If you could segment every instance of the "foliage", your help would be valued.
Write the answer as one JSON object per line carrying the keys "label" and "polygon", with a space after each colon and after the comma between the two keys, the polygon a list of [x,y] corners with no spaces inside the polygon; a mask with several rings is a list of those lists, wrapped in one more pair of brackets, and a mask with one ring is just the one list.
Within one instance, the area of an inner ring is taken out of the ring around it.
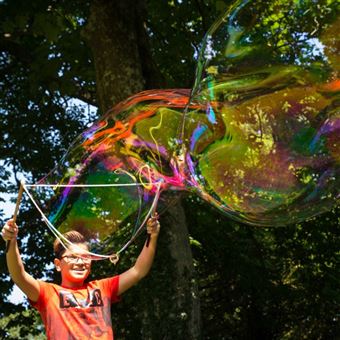
{"label": "foliage", "polygon": [[225,220],[214,211],[206,209],[201,203],[191,200],[187,202],[189,212],[194,211],[199,213],[190,215],[192,237],[197,241],[193,247],[199,275],[201,298],[204,339],[237,339],[241,338],[278,339],[335,339],[339,332],[339,280],[340,276],[338,244],[340,240],[339,219],[339,208],[327,214],[301,224],[278,228],[251,228]]}
{"label": "foliage", "polygon": [[1,338],[12,339],[40,340],[46,339],[43,330],[43,326],[40,319],[40,316],[36,310],[31,309],[29,310],[25,310],[21,312],[16,312],[4,317],[0,319],[1,334]]}
{"label": "foliage", "polygon": [[[194,81],[196,63],[202,39],[212,23],[223,13],[230,1],[216,1],[212,0],[204,1],[195,1],[191,0],[183,1],[166,1],[148,0],[148,17],[147,26],[151,44],[151,49],[156,62],[166,80],[166,88],[173,88],[177,87],[184,88],[191,88]],[[181,46],[181,48],[176,47]]]}
{"label": "foliage", "polygon": [[[94,74],[88,50],[80,38],[80,24],[76,19],[78,14],[72,6],[54,7],[54,1],[35,1],[31,3],[23,1],[5,1],[1,3],[0,69],[1,75],[0,90],[0,111],[1,117],[0,126],[1,130],[0,139],[2,147],[0,157],[5,166],[13,168],[14,173],[21,172],[30,173],[35,178],[40,177],[49,171],[75,137],[93,117],[87,110],[86,106],[75,105],[71,98],[86,99],[87,102],[92,103],[94,87]],[[8,173],[1,179],[9,179]],[[68,14],[73,9],[73,15]]]}

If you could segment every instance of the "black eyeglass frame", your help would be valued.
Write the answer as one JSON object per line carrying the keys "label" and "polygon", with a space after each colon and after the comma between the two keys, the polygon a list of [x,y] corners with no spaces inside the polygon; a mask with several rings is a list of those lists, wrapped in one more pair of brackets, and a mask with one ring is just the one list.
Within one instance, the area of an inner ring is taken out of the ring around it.
{"label": "black eyeglass frame", "polygon": [[89,257],[85,255],[84,256],[78,255],[74,255],[70,254],[72,255],[64,255],[59,258],[61,260],[66,258],[68,263],[68,259],[70,258],[74,259],[69,261],[69,262],[73,262],[76,263],[80,259],[85,263],[91,263],[92,261],[93,260]]}

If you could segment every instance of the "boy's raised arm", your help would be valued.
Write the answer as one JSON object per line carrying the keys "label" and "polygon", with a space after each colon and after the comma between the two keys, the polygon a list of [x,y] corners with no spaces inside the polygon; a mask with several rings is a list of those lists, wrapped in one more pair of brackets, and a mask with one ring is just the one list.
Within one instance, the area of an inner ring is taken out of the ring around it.
{"label": "boy's raised arm", "polygon": [[160,229],[160,225],[158,221],[158,216],[156,213],[155,216],[149,219],[147,223],[147,231],[150,238],[150,243],[146,242],[139,256],[138,257],[134,266],[120,275],[119,282],[118,295],[120,295],[138,282],[147,275],[151,268],[154,258],[156,250],[157,242],[158,237]]}
{"label": "boy's raised arm", "polygon": [[29,299],[35,302],[38,300],[40,289],[39,282],[26,272],[22,261],[17,242],[18,226],[12,221],[14,220],[9,220],[2,229],[1,234],[2,238],[6,241],[10,241],[9,249],[6,255],[7,264],[10,275],[15,284],[18,286]]}

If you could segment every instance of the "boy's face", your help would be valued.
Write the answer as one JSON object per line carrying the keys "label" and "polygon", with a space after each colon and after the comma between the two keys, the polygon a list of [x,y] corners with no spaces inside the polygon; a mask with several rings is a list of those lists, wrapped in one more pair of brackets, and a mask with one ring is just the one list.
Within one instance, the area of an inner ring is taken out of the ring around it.
{"label": "boy's face", "polygon": [[69,287],[78,287],[82,285],[90,273],[91,267],[91,260],[86,258],[82,257],[88,249],[87,245],[82,243],[70,246],[70,248],[65,250],[60,259],[53,260],[57,270],[61,272],[62,280],[62,285]]}

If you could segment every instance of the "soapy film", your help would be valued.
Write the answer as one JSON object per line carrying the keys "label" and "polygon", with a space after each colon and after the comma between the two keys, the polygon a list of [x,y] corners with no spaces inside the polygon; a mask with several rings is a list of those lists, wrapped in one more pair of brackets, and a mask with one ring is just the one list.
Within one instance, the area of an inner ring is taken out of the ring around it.
{"label": "soapy film", "polygon": [[70,184],[81,183],[136,183],[135,187],[77,189],[73,188],[59,189],[51,208],[50,220],[61,230],[78,229],[106,246],[98,250],[106,252],[119,231],[128,228],[134,229],[148,212],[159,182],[162,190],[161,201],[165,192],[187,191],[196,194],[233,219],[256,226],[278,226],[300,221],[330,209],[339,201],[340,123],[340,37],[339,6],[336,1],[325,3],[310,1],[289,1],[261,2],[239,1],[211,27],[203,41],[193,89],[155,90],[142,92],[117,105],[76,140],[58,166],[42,182]]}

